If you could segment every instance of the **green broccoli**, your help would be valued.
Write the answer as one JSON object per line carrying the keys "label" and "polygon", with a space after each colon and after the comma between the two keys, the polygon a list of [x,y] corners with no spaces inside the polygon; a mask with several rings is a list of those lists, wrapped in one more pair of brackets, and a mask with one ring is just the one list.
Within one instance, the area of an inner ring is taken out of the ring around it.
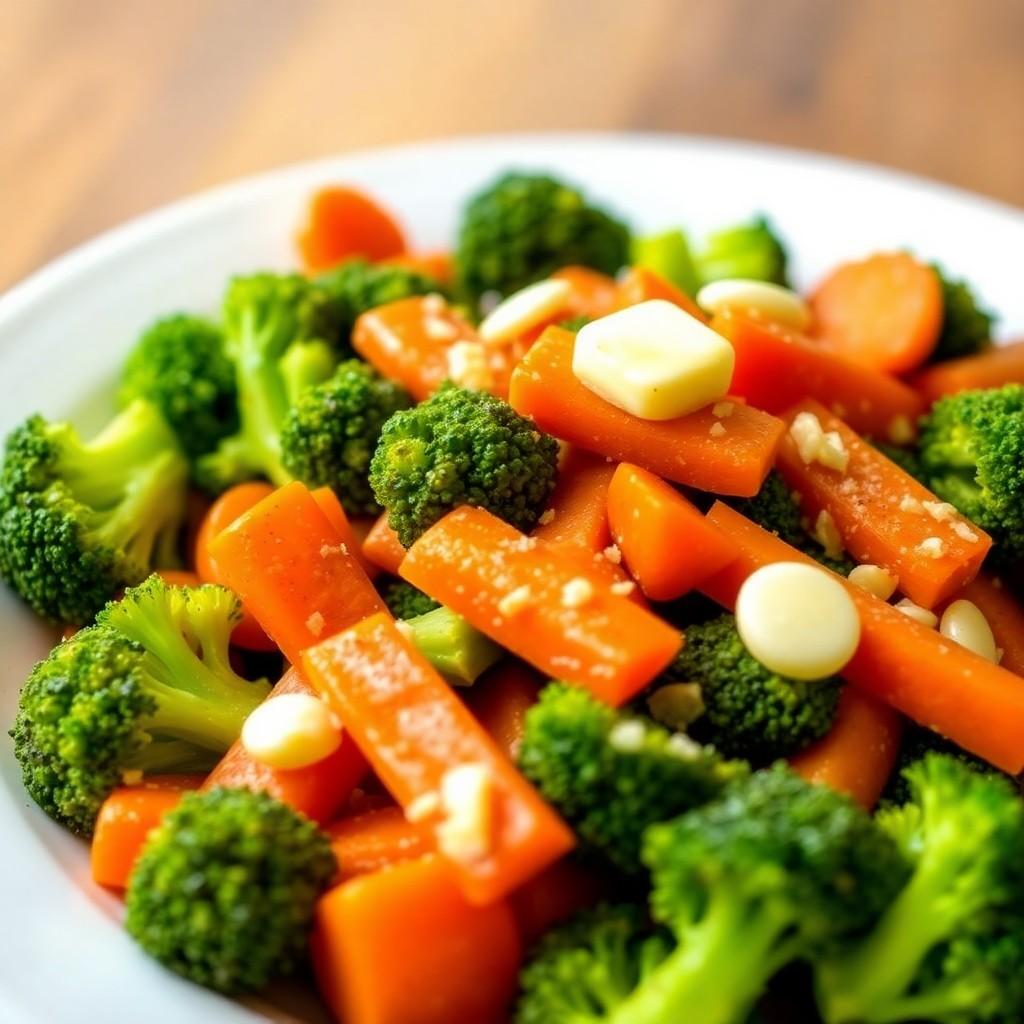
{"label": "green broccoli", "polygon": [[1011,565],[1024,560],[1024,384],[1010,384],[998,389],[963,392],[940,399],[922,421],[919,442],[920,461],[924,478],[931,490],[992,536],[994,541],[993,555],[996,560]]}
{"label": "green broccoli", "polygon": [[63,643],[34,668],[22,690],[12,736],[27,791],[48,815],[82,835],[90,834],[101,803],[126,773],[162,774],[167,772],[208,770],[239,735],[244,719],[270,692],[266,681],[250,682],[235,674],[229,663],[229,637],[241,615],[239,601],[228,589],[212,585],[190,588],[170,587],[155,575],[100,612],[97,622]]}
{"label": "green broccoli", "polygon": [[38,614],[55,621],[86,623],[121,586],[140,582],[156,564],[165,567],[177,564],[177,541],[184,516],[188,466],[167,423],[152,404],[136,400],[89,442],[83,442],[70,424],[32,416],[9,435],[0,474],[0,574]]}
{"label": "green broccoli", "polygon": [[879,828],[896,840],[913,870],[872,931],[852,948],[821,961],[817,974],[819,1005],[828,1024],[874,1024],[925,1020],[939,1024],[1015,1024],[1024,1018],[1024,803],[1004,779],[975,772],[955,759],[931,753],[906,770],[912,802],[879,813]]}
{"label": "green broccoli", "polygon": [[532,528],[545,509],[557,476],[558,445],[554,438],[539,432],[532,422],[516,413],[508,403],[488,394],[463,389],[446,382],[430,399],[415,408],[395,413],[384,426],[370,469],[370,483],[378,503],[387,510],[389,523],[404,546],[408,547],[428,528],[457,506],[468,504],[483,507],[524,532]]}
{"label": "green broccoli", "polygon": [[391,580],[382,591],[382,596],[386,605],[396,619],[401,620],[413,619],[441,607],[440,603],[409,583],[403,580]]}
{"label": "green broccoli", "polygon": [[412,399],[401,387],[383,378],[367,364],[358,360],[349,360],[342,363],[326,383],[307,389],[287,413],[281,432],[282,461],[286,471],[311,487],[331,486],[347,513],[352,516],[377,515],[380,510],[369,484],[369,466],[383,426],[393,413],[409,407]]}
{"label": "green broccoli", "polygon": [[577,333],[584,326],[592,320],[592,318],[584,315],[578,315],[560,322],[557,326],[563,329]]}
{"label": "green broccoli", "polygon": [[537,704],[528,710],[518,764],[524,773],[568,820],[586,846],[624,871],[634,875],[640,870],[639,855],[642,833],[649,824],[665,820],[716,797],[728,781],[746,772],[744,763],[722,761],[714,751],[700,746],[682,734],[673,734],[648,719],[608,707],[581,689],[554,683],[543,690]]}
{"label": "green broccoli", "polygon": [[183,450],[191,459],[214,449],[221,440],[238,429],[237,390],[233,365],[224,352],[223,338],[218,327],[201,317],[179,314],[158,320],[142,334],[123,366],[119,395],[123,406],[140,397],[155,404],[174,431]]}
{"label": "green broccoli", "polygon": [[769,671],[748,652],[739,635],[733,614],[724,614],[711,621],[687,627],[684,647],[658,681],[669,684],[698,683],[704,710],[688,729],[696,739],[711,744],[725,756],[742,756],[759,765],[799,751],[826,733],[833,724],[842,683],[837,676],[811,682],[790,679]]}
{"label": "green broccoli", "polygon": [[704,248],[695,259],[697,274],[702,283],[731,278],[757,280],[788,286],[787,269],[787,253],[773,227],[762,215],[749,222],[720,230],[707,237]]}
{"label": "green broccoli", "polygon": [[472,198],[465,209],[458,234],[456,261],[459,288],[474,305],[485,292],[507,295],[567,265],[582,265],[613,275],[629,260],[629,233],[627,227],[600,208],[590,205],[580,191],[547,175],[509,173],[490,184]]}
{"label": "green broccoli", "polygon": [[327,836],[294,809],[264,793],[240,789],[215,788],[207,792],[187,794],[150,835],[131,876],[126,896],[126,928],[142,948],[164,966],[196,983],[228,994],[260,989],[275,977],[290,973],[304,962],[316,902],[338,870]]}
{"label": "green broccoli", "polygon": [[485,671],[498,661],[503,653],[502,648],[472,626],[464,619],[446,607],[442,606],[404,621],[403,625],[417,649],[449,683],[456,686],[470,686]]}
{"label": "green broccoli", "polygon": [[215,494],[240,481],[263,476],[280,485],[291,479],[282,462],[280,433],[290,406],[304,390],[329,378],[335,369],[336,355],[329,340],[337,336],[337,317],[327,293],[301,276],[263,273],[231,280],[223,305],[225,348],[235,367],[241,426],[237,432],[223,439],[216,449],[200,457],[196,466],[197,479],[202,486]]}
{"label": "green broccoli", "polygon": [[942,292],[944,314],[941,330],[937,344],[930,357],[932,363],[977,354],[991,347],[992,326],[996,316],[980,306],[970,286],[965,281],[950,279],[939,265],[933,263],[932,268],[938,276]]}
{"label": "green broccoli", "polygon": [[672,229],[650,236],[633,239],[631,245],[631,264],[648,268],[687,294],[695,295],[700,285],[686,236],[681,229]]}

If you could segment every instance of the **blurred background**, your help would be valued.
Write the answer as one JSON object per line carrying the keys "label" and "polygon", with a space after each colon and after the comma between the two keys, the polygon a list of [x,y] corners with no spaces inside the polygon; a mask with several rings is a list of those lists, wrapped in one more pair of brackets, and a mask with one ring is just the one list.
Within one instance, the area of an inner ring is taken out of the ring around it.
{"label": "blurred background", "polygon": [[110,226],[189,192],[282,164],[362,147],[455,134],[525,130],[616,129],[721,135],[825,151],[907,169],[1024,206],[1020,114],[1024,104],[1024,0],[393,0],[0,0],[0,224],[0,290],[74,244]]}

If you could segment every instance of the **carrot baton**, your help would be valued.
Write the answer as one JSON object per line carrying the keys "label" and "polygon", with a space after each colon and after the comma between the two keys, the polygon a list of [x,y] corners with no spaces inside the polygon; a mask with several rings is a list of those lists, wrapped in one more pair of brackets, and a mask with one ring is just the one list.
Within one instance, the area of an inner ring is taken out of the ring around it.
{"label": "carrot baton", "polygon": [[306,674],[358,743],[379,777],[411,819],[430,822],[438,849],[451,861],[468,900],[479,905],[497,900],[570,850],[574,841],[570,831],[513,766],[447,684],[411,644],[389,616],[379,613],[303,653]]}
{"label": "carrot baton", "polygon": [[[915,602],[929,608],[950,597],[976,575],[992,544],[991,538],[860,437],[822,405],[809,399],[788,411],[782,418],[791,425],[779,448],[776,465],[790,488],[800,496],[802,508],[812,524],[823,510],[830,515],[846,550],[859,562],[881,565],[898,579],[898,588]],[[809,449],[822,432],[837,434],[848,461],[844,469],[828,468]]]}
{"label": "carrot baton", "polygon": [[1024,383],[1024,340],[1013,344],[995,347],[983,353],[942,362],[926,368],[916,375],[911,382],[928,404],[935,402],[938,398],[963,391],[998,388],[1010,383]]}
{"label": "carrot baton", "polygon": [[516,659],[506,659],[487,672],[466,694],[468,706],[478,721],[506,755],[512,760],[516,760],[524,732],[526,711],[537,701],[544,680],[533,670]]}
{"label": "carrot baton", "polygon": [[571,265],[555,271],[550,278],[568,282],[571,289],[568,305],[567,317],[585,317],[595,319],[613,312],[617,308],[618,298],[618,291],[616,282],[612,277],[587,267]]}
{"label": "carrot baton", "polygon": [[571,446],[561,465],[556,486],[547,510],[532,535],[548,542],[577,544],[594,553],[604,550],[611,542],[607,510],[607,495],[617,465],[605,458]]}
{"label": "carrot baton", "polygon": [[216,537],[209,545],[223,582],[238,594],[291,663],[297,664],[303,649],[386,607],[348,546],[342,540],[307,488],[296,482],[276,490]]}
{"label": "carrot baton", "polygon": [[973,602],[983,613],[991,628],[998,648],[1002,651],[1000,666],[1018,675],[1024,676],[1024,608],[999,578],[983,573],[977,577],[956,596]]}
{"label": "carrot baton", "polygon": [[341,541],[354,555],[369,579],[374,579],[379,573],[379,568],[364,555],[361,540],[335,492],[328,486],[311,491],[311,495],[336,531]]}
{"label": "carrot baton", "polygon": [[546,330],[512,374],[509,401],[518,412],[533,419],[541,429],[575,445],[618,461],[632,462],[671,481],[722,494],[748,496],[756,494],[771,467],[776,447],[784,428],[780,421],[764,412],[732,402],[728,416],[715,415],[712,406],[673,420],[653,421],[638,418],[597,396],[578,380],[571,369],[575,336],[569,331],[553,327]]}
{"label": "carrot baton", "polygon": [[[841,674],[865,693],[897,709],[921,725],[931,729],[1010,774],[1019,774],[1024,767],[1024,688],[1019,677],[947,639],[859,587],[846,582],[847,589],[860,614],[861,644]],[[701,586],[702,591],[726,608],[733,608],[741,584],[755,569],[781,560],[818,564],[720,501],[715,503],[707,517],[727,533],[740,549],[739,558]]]}
{"label": "carrot baton", "polygon": [[702,322],[706,323],[708,318],[704,312],[690,296],[649,268],[641,266],[634,266],[629,269],[618,283],[618,293],[617,304],[620,309],[654,299],[662,299],[672,303]]}
{"label": "carrot baton", "polygon": [[561,860],[516,890],[509,900],[524,943],[530,946],[556,925],[597,904],[603,899],[612,899],[614,890],[608,879],[599,874],[592,866],[580,863],[573,856]]}
{"label": "carrot baton", "polygon": [[431,829],[421,822],[409,822],[400,807],[389,806],[346,817],[335,822],[326,829],[339,866],[339,880],[344,881],[359,875],[372,873],[401,862],[415,859],[434,852],[435,846]]}
{"label": "carrot baton", "polygon": [[599,698],[613,704],[623,704],[651,681],[674,657],[682,643],[679,632],[614,589],[617,585],[604,586],[583,573],[577,548],[550,544],[523,534],[485,510],[464,505],[450,513],[423,534],[410,548],[400,570],[403,577],[468,620],[473,626],[547,675],[585,686]]}
{"label": "carrot baton", "polygon": [[365,559],[391,575],[398,575],[399,567],[405,556],[406,550],[388,523],[388,516],[385,511],[374,523],[362,544],[362,553]]}

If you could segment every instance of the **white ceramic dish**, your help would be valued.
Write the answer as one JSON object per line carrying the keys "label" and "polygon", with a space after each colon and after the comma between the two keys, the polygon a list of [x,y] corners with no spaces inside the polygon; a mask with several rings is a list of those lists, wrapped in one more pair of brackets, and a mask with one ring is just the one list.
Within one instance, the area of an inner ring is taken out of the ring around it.
{"label": "white ceramic dish", "polygon": [[[910,247],[976,283],[990,307],[1000,312],[1000,334],[1024,333],[1024,297],[1017,254],[1024,252],[1024,213],[943,186],[870,167],[807,154],[711,140],[643,136],[561,135],[487,138],[412,146],[335,158],[274,172],[174,204],[101,237],[52,263],[0,299],[0,434],[33,410],[73,418],[87,429],[100,423],[121,358],[142,326],[159,314],[182,309],[213,310],[228,274],[264,267],[288,267],[292,262],[291,238],[307,195],[320,184],[342,181],[363,185],[400,213],[418,244],[429,247],[450,244],[459,205],[468,193],[505,167],[548,169],[580,183],[643,231],[682,223],[697,233],[766,210],[791,245],[795,281],[806,284],[839,259],[883,248]],[[24,793],[6,734],[0,752],[0,1020],[9,1024],[102,1021],[106,1024],[163,1024],[256,1021],[263,1013],[280,1020],[320,1020],[319,1012],[292,994],[272,1008],[260,1002],[244,1007],[177,980],[139,953],[118,926],[119,902],[89,883],[87,849],[43,816]],[[5,732],[13,720],[19,683],[53,638],[0,586],[0,721]]]}

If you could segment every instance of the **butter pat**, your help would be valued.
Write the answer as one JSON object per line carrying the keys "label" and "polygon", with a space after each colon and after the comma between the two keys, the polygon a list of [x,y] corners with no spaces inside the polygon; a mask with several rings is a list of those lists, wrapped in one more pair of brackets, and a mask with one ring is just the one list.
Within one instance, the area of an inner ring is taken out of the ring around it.
{"label": "butter pat", "polygon": [[292,693],[270,698],[257,707],[248,717],[242,727],[241,742],[247,753],[258,762],[274,769],[294,770],[319,762],[334,752],[341,744],[341,733],[324,702],[310,694]]}
{"label": "butter pat", "polygon": [[728,341],[691,315],[665,300],[650,300],[585,324],[576,335],[572,372],[589,389],[617,407],[642,419],[661,421],[677,418],[721,399],[728,393],[734,367],[734,352]]}
{"label": "butter pat", "polygon": [[761,281],[744,279],[724,279],[707,284],[701,288],[696,297],[699,307],[712,314],[733,310],[743,312],[800,330],[806,329],[811,324],[811,311],[807,304],[794,292],[776,284]]}

